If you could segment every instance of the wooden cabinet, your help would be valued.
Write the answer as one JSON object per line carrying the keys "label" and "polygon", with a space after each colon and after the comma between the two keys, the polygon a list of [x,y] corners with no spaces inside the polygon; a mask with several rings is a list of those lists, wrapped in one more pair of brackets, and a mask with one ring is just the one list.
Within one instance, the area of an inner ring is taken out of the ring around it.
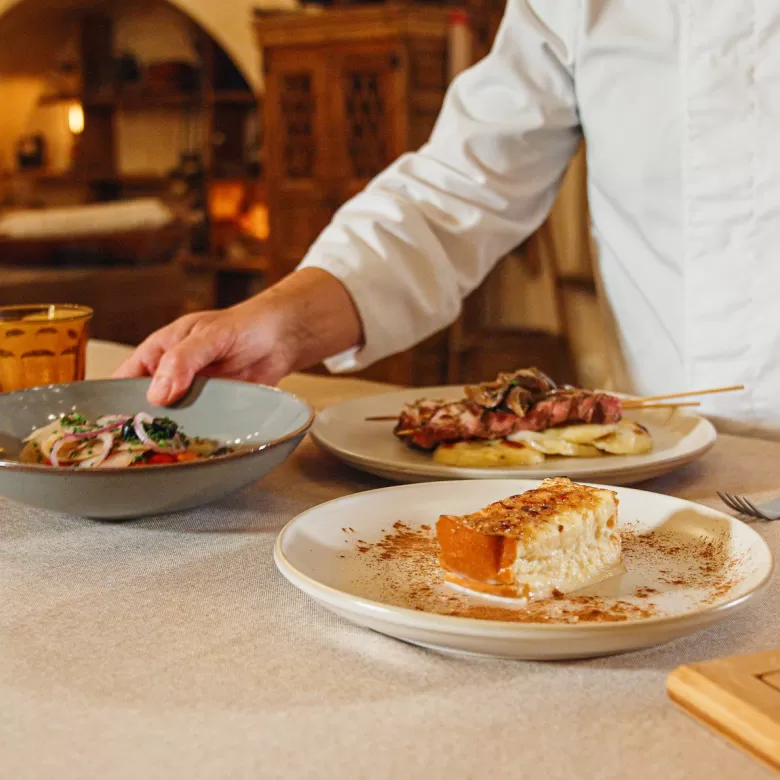
{"label": "wooden cabinet", "polygon": [[[317,13],[257,14],[256,29],[265,69],[264,121],[269,222],[269,276],[275,280],[293,271],[338,207],[355,194],[403,152],[416,149],[427,140],[440,109],[448,82],[448,45],[450,9],[420,6],[341,7]],[[501,264],[485,285],[468,299],[462,317],[453,327],[409,351],[384,360],[360,374],[368,378],[413,385],[432,385],[483,380],[500,371],[534,364],[560,381],[577,381],[555,260],[548,222],[539,233]],[[502,286],[504,269],[518,263],[545,282],[539,289],[550,312],[544,321],[503,323],[507,300],[496,292]],[[485,54],[500,15],[502,0],[478,0],[473,18],[475,55]]]}
{"label": "wooden cabinet", "polygon": [[[258,15],[257,32],[264,60],[266,88],[264,122],[272,274],[278,279],[293,270],[339,206],[363,189],[372,178],[405,151],[416,148],[427,138],[442,102],[446,85],[446,46],[448,12],[442,9],[380,7],[364,9],[339,9],[316,14]],[[426,58],[433,61],[436,72],[432,78]]]}
{"label": "wooden cabinet", "polygon": [[327,141],[331,133],[328,114],[329,101],[328,94],[327,63],[324,58],[303,57],[294,49],[282,49],[273,53],[273,75],[267,79],[265,106],[266,147],[266,180],[269,208],[269,225],[270,273],[273,281],[292,271],[329,220],[338,204],[333,180],[333,165]]}
{"label": "wooden cabinet", "polygon": [[[293,270],[341,204],[362,190],[370,180],[404,152],[418,147],[427,139],[440,108],[446,87],[448,10],[440,8],[382,6],[369,8],[343,8],[315,14],[258,15],[256,27],[264,62],[266,91],[264,105],[266,173],[269,213],[269,258],[271,279],[279,279]],[[440,336],[413,350],[370,367],[362,376],[408,384],[436,383],[446,378],[447,336]]]}

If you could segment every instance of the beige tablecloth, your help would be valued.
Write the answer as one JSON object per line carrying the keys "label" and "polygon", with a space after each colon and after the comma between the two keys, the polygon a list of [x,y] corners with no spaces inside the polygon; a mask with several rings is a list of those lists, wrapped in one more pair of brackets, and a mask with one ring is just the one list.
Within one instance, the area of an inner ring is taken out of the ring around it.
{"label": "beige tablecloth", "polygon": [[[679,712],[665,697],[665,677],[677,665],[713,657],[767,649],[780,644],[779,584],[753,607],[707,632],[660,647],[622,656],[570,663],[524,663],[447,657],[355,627],[330,614],[286,583],[273,566],[272,545],[278,530],[297,513],[324,500],[383,484],[339,465],[306,441],[293,459],[250,489],[200,511],[127,523],[102,523],[33,511],[0,501],[0,773],[2,779],[175,778],[384,778],[655,779],[766,778],[772,774]],[[715,488],[745,491],[758,497],[780,492],[780,444],[725,437],[704,460],[645,487],[714,505]],[[342,380],[292,378],[286,385],[318,405],[379,388]],[[755,526],[780,554],[780,522]]]}

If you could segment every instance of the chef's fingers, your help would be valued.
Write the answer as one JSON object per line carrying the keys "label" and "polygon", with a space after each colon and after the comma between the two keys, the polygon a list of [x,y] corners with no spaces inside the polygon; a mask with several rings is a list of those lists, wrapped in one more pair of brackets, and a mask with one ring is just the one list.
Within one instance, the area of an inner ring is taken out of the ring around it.
{"label": "chef's fingers", "polygon": [[113,378],[131,378],[153,376],[157,369],[162,356],[170,349],[187,337],[195,325],[206,313],[199,313],[182,317],[153,333],[142,342],[133,353],[113,374]]}
{"label": "chef's fingers", "polygon": [[149,402],[161,406],[166,406],[181,398],[188,390],[196,375],[212,364],[223,358],[231,342],[232,335],[230,329],[214,325],[193,330],[181,341],[166,351],[160,358],[153,376],[153,380],[147,395]]}

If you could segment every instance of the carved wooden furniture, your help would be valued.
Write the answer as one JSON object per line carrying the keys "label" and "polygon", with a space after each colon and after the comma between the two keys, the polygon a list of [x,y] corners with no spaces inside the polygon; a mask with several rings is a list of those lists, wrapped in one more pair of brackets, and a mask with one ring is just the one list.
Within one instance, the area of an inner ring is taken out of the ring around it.
{"label": "carved wooden furniture", "polygon": [[[449,11],[443,7],[381,7],[337,9],[316,14],[257,14],[256,28],[265,68],[265,124],[266,180],[269,210],[269,262],[272,280],[292,271],[340,205],[364,188],[372,178],[405,151],[418,148],[429,136],[443,99],[447,80],[447,43]],[[445,334],[411,351],[384,361],[364,373],[371,378],[410,384],[436,383],[446,376],[447,343]]]}
{"label": "carved wooden furniture", "polygon": [[278,278],[293,269],[337,208],[403,152],[420,146],[428,138],[446,89],[448,12],[438,8],[382,6],[328,11],[318,14],[257,15],[256,29],[265,67],[265,129],[271,251]]}

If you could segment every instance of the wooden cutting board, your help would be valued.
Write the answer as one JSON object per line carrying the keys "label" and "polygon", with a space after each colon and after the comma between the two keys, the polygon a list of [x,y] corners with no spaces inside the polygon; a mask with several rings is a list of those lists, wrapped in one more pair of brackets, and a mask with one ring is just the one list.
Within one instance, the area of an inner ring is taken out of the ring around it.
{"label": "wooden cutting board", "polygon": [[678,667],[667,679],[667,692],[673,701],[701,722],[780,773],[780,649],[755,654],[733,657]]}

